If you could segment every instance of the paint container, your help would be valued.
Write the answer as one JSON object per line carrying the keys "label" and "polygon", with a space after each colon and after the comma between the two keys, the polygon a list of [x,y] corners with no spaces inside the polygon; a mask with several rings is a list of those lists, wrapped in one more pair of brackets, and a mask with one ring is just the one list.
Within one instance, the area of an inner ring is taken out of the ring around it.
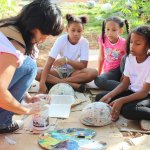
{"label": "paint container", "polygon": [[[33,129],[40,130],[47,130],[45,129],[49,128],[49,106],[47,98],[45,98],[46,96],[47,95],[41,94],[39,96],[40,99],[39,104],[41,108],[41,111],[40,112],[33,115]],[[44,99],[43,96],[44,96],[45,96]]]}

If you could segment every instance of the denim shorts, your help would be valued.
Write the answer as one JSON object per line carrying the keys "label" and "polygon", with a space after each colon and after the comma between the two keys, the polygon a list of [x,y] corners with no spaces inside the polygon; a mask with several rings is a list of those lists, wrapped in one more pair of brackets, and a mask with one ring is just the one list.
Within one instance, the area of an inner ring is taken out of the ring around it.
{"label": "denim shorts", "polygon": [[58,67],[57,68],[53,68],[58,74],[61,79],[64,78],[66,78],[70,76],[74,71],[74,69],[72,68]]}

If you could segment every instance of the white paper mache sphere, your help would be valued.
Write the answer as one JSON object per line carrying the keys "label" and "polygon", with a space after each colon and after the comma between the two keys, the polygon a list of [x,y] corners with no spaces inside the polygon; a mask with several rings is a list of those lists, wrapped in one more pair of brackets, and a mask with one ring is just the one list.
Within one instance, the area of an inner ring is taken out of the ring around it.
{"label": "white paper mache sphere", "polygon": [[90,8],[92,8],[96,6],[96,2],[94,0],[90,0],[87,2],[87,6]]}
{"label": "white paper mache sphere", "polygon": [[55,85],[50,89],[49,94],[52,95],[70,95],[74,96],[74,91],[72,87],[68,84],[64,83],[59,83]]}
{"label": "white paper mache sphere", "polygon": [[92,126],[104,126],[110,124],[112,122],[111,113],[111,108],[108,104],[101,102],[95,102],[90,104],[89,104],[85,107],[83,109],[81,113],[80,121],[85,125]]}
{"label": "white paper mache sphere", "polygon": [[112,5],[110,3],[106,3],[101,5],[101,10],[105,12],[111,11],[112,9]]}

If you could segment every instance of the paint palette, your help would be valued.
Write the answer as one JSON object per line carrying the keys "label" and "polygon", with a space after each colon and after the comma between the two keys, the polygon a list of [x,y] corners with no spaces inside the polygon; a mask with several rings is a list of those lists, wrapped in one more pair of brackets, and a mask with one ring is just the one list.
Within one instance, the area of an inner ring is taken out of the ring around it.
{"label": "paint palette", "polygon": [[96,133],[94,130],[83,128],[69,128],[67,129],[66,129],[50,131],[40,135],[39,137],[39,141],[38,142],[40,146],[46,149],[51,150],[80,150],[84,149],[89,150],[104,150],[106,146],[106,143],[102,142],[100,142],[92,140],[90,139],[96,135]]}

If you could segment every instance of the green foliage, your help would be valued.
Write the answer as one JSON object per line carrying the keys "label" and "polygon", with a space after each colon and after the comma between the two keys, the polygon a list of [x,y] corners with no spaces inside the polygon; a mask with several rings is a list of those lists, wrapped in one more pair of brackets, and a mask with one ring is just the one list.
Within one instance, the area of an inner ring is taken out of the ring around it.
{"label": "green foliage", "polygon": [[81,15],[85,14],[88,16],[89,20],[88,24],[86,25],[85,32],[90,34],[92,31],[92,33],[96,33],[100,32],[101,28],[102,21],[106,18],[110,17],[111,16],[119,16],[123,18],[123,19],[127,19],[130,24],[131,28],[133,28],[136,26],[144,24],[149,24],[150,20],[150,11],[149,7],[150,5],[150,1],[148,0],[135,0],[137,1],[131,0],[119,0],[115,1],[113,0],[109,0],[112,6],[112,10],[104,11],[101,8],[101,6],[98,2],[96,6],[97,7],[90,8],[84,3],[78,3],[74,4],[68,3],[68,5],[63,5],[62,8],[63,14],[69,13],[77,15]]}
{"label": "green foliage", "polygon": [[150,5],[150,1],[146,0],[128,0],[122,1],[120,0],[112,3],[113,5],[113,9],[111,13],[113,14],[118,13],[119,13],[119,16],[123,17],[123,18],[128,20],[129,21],[132,28],[139,25],[144,24],[148,24],[148,23],[150,20],[150,9],[148,8]]}
{"label": "green foliage", "polygon": [[0,19],[12,16],[12,15],[16,14],[16,3],[14,1],[10,1],[10,2],[9,4],[8,0],[0,0]]}
{"label": "green foliage", "polygon": [[76,3],[74,4],[69,4],[69,6],[67,5],[62,5],[61,9],[63,13],[64,17],[67,13],[73,14],[78,16],[82,15],[86,15],[88,18],[88,23],[86,24],[85,31],[87,34],[91,32],[97,33],[95,32],[100,31],[100,21],[96,20],[96,16],[98,16],[100,11],[99,10],[98,4],[96,7],[92,8],[88,8],[88,6],[84,3]]}
{"label": "green foliage", "polygon": [[[101,27],[103,20],[111,16],[119,16],[125,19],[127,19],[130,24],[131,29],[135,27],[136,26],[144,24],[149,24],[150,22],[150,10],[149,8],[150,4],[150,0],[105,0],[105,2],[109,2],[112,6],[112,10],[103,11],[101,8],[101,4],[97,3],[95,7],[92,8],[88,7],[86,3],[63,3],[63,1],[61,6],[60,4],[60,7],[62,11],[64,16],[68,13],[76,15],[87,15],[89,20],[85,27],[85,30],[84,35],[90,42],[90,47],[98,48],[98,45],[97,40],[99,35],[101,31]],[[18,4],[14,3],[18,0],[12,0],[11,4],[9,6],[7,0],[0,0],[0,19],[16,15],[16,13],[20,7],[21,6],[17,6]],[[21,1],[21,3],[23,2],[23,5],[29,2],[30,1]],[[126,37],[126,33],[124,31],[124,37]]]}

